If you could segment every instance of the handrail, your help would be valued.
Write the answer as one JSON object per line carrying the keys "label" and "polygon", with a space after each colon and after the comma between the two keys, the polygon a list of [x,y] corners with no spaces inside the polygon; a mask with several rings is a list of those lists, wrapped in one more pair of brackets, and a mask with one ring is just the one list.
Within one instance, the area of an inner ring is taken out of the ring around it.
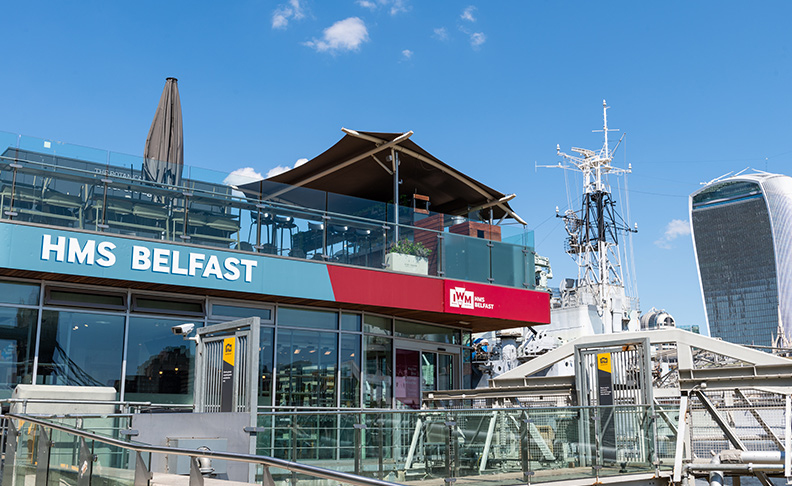
{"label": "handrail", "polygon": [[205,457],[249,463],[261,464],[265,466],[283,469],[320,478],[338,481],[356,486],[400,486],[396,483],[359,476],[347,473],[266,456],[239,453],[169,447],[138,443],[128,442],[103,436],[28,416],[8,413],[0,416],[0,418],[11,418],[25,421],[110,445],[138,452],[172,454],[193,457]]}

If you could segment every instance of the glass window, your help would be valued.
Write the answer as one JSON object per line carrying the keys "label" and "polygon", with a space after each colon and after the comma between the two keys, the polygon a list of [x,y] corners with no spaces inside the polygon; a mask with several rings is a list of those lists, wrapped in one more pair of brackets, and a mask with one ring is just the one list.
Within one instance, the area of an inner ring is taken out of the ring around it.
{"label": "glass window", "polygon": [[278,329],[276,392],[276,403],[280,406],[315,407],[335,407],[335,389],[337,354],[337,334],[317,331]]}
{"label": "glass window", "polygon": [[140,312],[146,311],[156,313],[177,314],[193,316],[204,316],[204,301],[176,300],[170,300],[151,297],[133,296],[133,310]]}
{"label": "glass window", "polygon": [[454,374],[453,363],[454,356],[447,354],[438,354],[437,381],[437,390],[449,390],[453,389],[453,378]]}
{"label": "glass window", "polygon": [[437,354],[425,352],[421,354],[421,391],[433,391],[437,389],[435,379],[437,363]]}
{"label": "glass window", "polygon": [[361,325],[362,317],[358,314],[354,314],[342,313],[341,318],[341,329],[347,331],[354,331],[359,332],[361,329]]}
{"label": "glass window", "polygon": [[389,318],[371,315],[366,315],[364,321],[364,332],[376,334],[392,335],[392,319]]}
{"label": "glass window", "polygon": [[460,331],[458,330],[425,324],[397,320],[395,325],[396,330],[395,334],[396,336],[420,340],[451,344],[459,344],[460,340]]}
{"label": "glass window", "polygon": [[175,325],[184,323],[184,319],[175,319],[130,317],[129,322],[126,377],[125,399],[133,401],[149,401],[157,403],[192,403],[193,396],[195,343],[172,333],[171,328]]}
{"label": "glass window", "polygon": [[365,366],[365,371],[363,395],[364,407],[375,408],[390,408],[393,394],[392,385],[392,364],[393,360],[392,339],[378,336],[365,336],[364,360]]}
{"label": "glass window", "polygon": [[272,406],[272,392],[274,349],[274,328],[270,327],[260,327],[259,358],[259,371],[260,381],[258,406]]}
{"label": "glass window", "polygon": [[49,304],[73,306],[108,309],[126,310],[126,293],[121,293],[105,292],[90,290],[79,290],[48,287],[45,293],[45,303]]}
{"label": "glass window", "polygon": [[0,398],[10,398],[13,388],[18,384],[32,384],[33,358],[38,311],[34,309],[20,309],[8,307],[0,307]]}
{"label": "glass window", "polygon": [[285,326],[304,327],[316,329],[330,329],[334,330],[338,329],[338,312],[317,310],[280,307],[278,310],[278,325]]}
{"label": "glass window", "polygon": [[21,283],[15,282],[0,281],[0,302],[11,304],[38,305],[39,301],[40,286],[36,284]]}
{"label": "glass window", "polygon": [[356,408],[360,407],[360,335],[342,334],[341,339],[340,382],[340,407]]}
{"label": "glass window", "polygon": [[468,349],[463,349],[462,352],[463,369],[462,370],[462,389],[471,389],[475,388],[478,383],[480,376],[476,380],[474,384],[474,380],[472,362],[472,350]]}
{"label": "glass window", "polygon": [[263,321],[272,321],[272,309],[268,308],[251,307],[235,305],[211,304],[211,314],[215,317],[221,316],[225,317],[238,318],[259,317]]}
{"label": "glass window", "polygon": [[124,322],[124,315],[107,315],[44,310],[42,316],[37,383],[42,384],[86,386],[111,386],[120,391]]}

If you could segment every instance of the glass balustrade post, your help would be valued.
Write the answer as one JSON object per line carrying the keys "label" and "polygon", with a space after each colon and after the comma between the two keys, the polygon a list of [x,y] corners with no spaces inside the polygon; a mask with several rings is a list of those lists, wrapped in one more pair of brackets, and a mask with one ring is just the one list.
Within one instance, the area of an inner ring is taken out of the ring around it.
{"label": "glass balustrade post", "polygon": [[49,460],[52,443],[50,440],[49,435],[44,427],[37,426],[38,434],[36,459],[37,457],[35,486],[48,486],[49,464]]}
{"label": "glass balustrade post", "polygon": [[180,237],[183,241],[189,241],[191,238],[188,232],[189,205],[189,200],[193,193],[185,191],[183,194],[184,198],[183,231]]}
{"label": "glass balustrade post", "polygon": [[358,415],[358,423],[353,424],[354,430],[354,471],[356,475],[361,475],[362,469],[362,451],[363,447],[362,438],[362,430],[366,428],[366,426]]}
{"label": "glass balustrade post", "polygon": [[136,461],[135,466],[134,481],[133,486],[149,486],[152,476],[140,452],[136,451]]}
{"label": "glass balustrade post", "polygon": [[[292,462],[297,462],[297,426],[296,415],[292,415],[291,418],[290,431],[291,429],[291,452],[290,456]],[[293,470],[290,475],[290,480],[292,485],[297,485],[297,475]]]}
{"label": "glass balustrade post", "polygon": [[[106,218],[107,208],[107,201],[108,187],[112,180],[108,177],[108,172],[106,169],[105,173],[105,177],[100,180],[103,184],[102,209],[102,213],[101,220],[97,220],[96,228],[100,230],[105,230],[109,228]],[[98,222],[101,221],[101,223]]]}
{"label": "glass balustrade post", "polygon": [[378,479],[382,480],[384,477],[384,418],[381,414],[377,420],[378,428]]}
{"label": "glass balustrade post", "polygon": [[521,469],[523,476],[523,480],[529,483],[532,474],[530,463],[530,448],[529,429],[531,421],[528,417],[526,412],[523,412],[520,422],[519,435],[520,433],[520,453]]}
{"label": "glass balustrade post", "polygon": [[7,426],[5,438],[5,451],[3,465],[2,484],[9,486],[13,486],[15,477],[14,471],[16,466],[16,457],[18,441],[18,432],[14,424],[12,419],[7,419]]}
{"label": "glass balustrade post", "polygon": [[78,475],[77,486],[90,486],[92,477],[93,463],[95,459],[84,438],[80,436],[79,441]]}
{"label": "glass balustrade post", "polygon": [[11,191],[9,203],[9,210],[4,213],[9,219],[13,219],[18,213],[14,211],[14,203],[16,183],[18,169],[23,167],[22,165],[15,161],[15,162],[8,165],[13,169]]}

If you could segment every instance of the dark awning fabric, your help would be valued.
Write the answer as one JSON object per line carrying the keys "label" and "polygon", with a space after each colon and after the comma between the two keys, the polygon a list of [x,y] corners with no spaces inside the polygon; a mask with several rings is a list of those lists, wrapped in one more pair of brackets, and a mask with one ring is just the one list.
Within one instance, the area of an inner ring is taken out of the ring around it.
{"label": "dark awning fabric", "polygon": [[[383,144],[346,134],[340,141],[318,156],[298,167],[268,179],[267,181],[303,187],[382,202],[390,202],[393,198],[393,177],[373,157],[392,170],[392,163],[387,160],[392,148],[387,147],[358,161],[337,170],[332,169]],[[411,204],[413,194],[428,196],[431,211],[454,215],[465,215],[472,209],[502,199],[505,195],[457,171],[433,156],[408,138],[395,146],[400,161],[399,177],[402,182],[399,188],[401,204]],[[405,134],[396,133],[357,132],[366,137],[374,138],[389,142]],[[259,191],[260,183],[250,183],[240,187],[246,194],[255,194]],[[496,220],[509,215],[501,206],[493,205],[493,216]],[[500,203],[510,209],[508,204]]]}

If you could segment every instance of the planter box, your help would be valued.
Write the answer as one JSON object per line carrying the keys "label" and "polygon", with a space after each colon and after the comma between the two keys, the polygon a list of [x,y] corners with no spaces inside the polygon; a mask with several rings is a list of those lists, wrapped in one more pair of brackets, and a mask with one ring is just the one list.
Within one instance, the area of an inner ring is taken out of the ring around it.
{"label": "planter box", "polygon": [[386,268],[390,270],[409,273],[428,275],[428,258],[398,253],[388,253],[385,260]]}

